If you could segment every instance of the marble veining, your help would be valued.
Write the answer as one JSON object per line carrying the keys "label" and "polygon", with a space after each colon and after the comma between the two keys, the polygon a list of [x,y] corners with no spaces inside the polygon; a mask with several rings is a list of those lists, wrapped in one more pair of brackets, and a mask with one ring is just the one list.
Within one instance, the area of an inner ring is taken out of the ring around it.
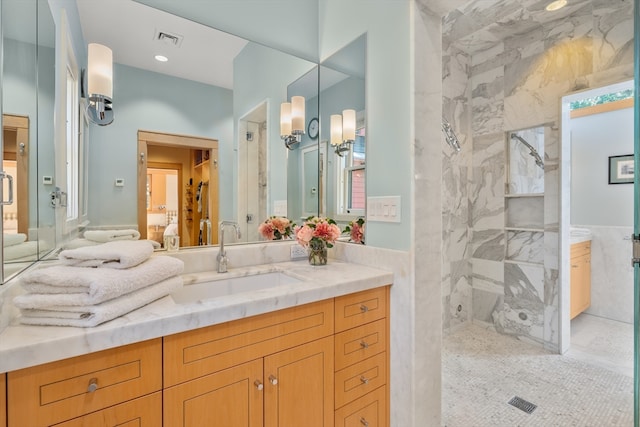
{"label": "marble veining", "polygon": [[544,234],[540,232],[520,231],[507,231],[507,253],[506,258],[509,260],[540,264],[541,266],[544,262]]}

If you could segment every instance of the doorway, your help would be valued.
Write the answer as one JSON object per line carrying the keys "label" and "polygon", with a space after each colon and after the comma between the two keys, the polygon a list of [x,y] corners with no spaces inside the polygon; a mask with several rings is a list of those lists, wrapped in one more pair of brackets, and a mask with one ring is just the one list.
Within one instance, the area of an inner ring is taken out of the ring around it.
{"label": "doorway", "polygon": [[[3,114],[3,139],[4,143],[3,168],[14,180],[14,202],[3,207],[3,232],[11,234],[23,234],[28,237],[29,219],[28,206],[29,198],[28,194],[29,118],[24,116]],[[3,189],[3,194],[8,198],[8,187]]]}
{"label": "doorway", "polygon": [[218,193],[218,141],[213,139],[146,131],[138,131],[138,204],[138,227],[142,238],[151,239],[163,244],[163,237],[166,231],[180,236],[180,247],[217,244],[217,233],[213,231],[217,228],[219,207]]}

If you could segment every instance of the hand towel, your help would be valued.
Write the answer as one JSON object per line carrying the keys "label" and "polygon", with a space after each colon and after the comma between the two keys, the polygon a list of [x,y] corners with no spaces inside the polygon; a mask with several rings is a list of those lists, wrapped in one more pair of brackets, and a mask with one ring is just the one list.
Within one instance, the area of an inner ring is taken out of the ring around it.
{"label": "hand towel", "polygon": [[140,238],[140,234],[137,230],[133,229],[124,229],[120,230],[114,229],[116,230],[92,230],[84,232],[84,238],[90,240],[98,242],[104,243],[112,241],[129,240],[137,240]]}
{"label": "hand towel", "polygon": [[58,265],[40,268],[24,273],[21,278],[20,284],[27,293],[15,297],[13,303],[19,308],[41,308],[49,306],[76,306],[97,304],[126,294],[182,273],[184,264],[181,260],[166,256],[154,257],[135,267],[128,269],[104,269],[77,267]]}
{"label": "hand towel", "polygon": [[31,325],[45,325],[87,327],[93,327],[105,322],[119,317],[172,293],[183,286],[182,277],[178,276],[167,279],[155,284],[142,288],[131,293],[96,305],[69,307],[60,307],[52,306],[37,310],[25,309],[21,311],[20,323]]}
{"label": "hand towel", "polygon": [[4,247],[4,261],[33,260],[37,258],[38,248],[38,241],[27,241],[16,245]]}
{"label": "hand towel", "polygon": [[59,258],[63,264],[79,267],[101,267],[117,269],[124,269],[136,266],[150,258],[154,251],[153,246],[149,241],[143,240],[141,241],[115,241],[97,245],[77,248],[63,251],[59,253]]}
{"label": "hand towel", "polygon": [[5,247],[12,246],[25,242],[27,237],[26,234],[22,233],[3,233],[3,246]]}

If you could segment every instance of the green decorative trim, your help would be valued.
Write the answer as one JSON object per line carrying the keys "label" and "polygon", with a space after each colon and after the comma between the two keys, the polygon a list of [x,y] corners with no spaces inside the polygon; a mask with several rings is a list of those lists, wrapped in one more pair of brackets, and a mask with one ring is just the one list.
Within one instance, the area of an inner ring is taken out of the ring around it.
{"label": "green decorative trim", "polygon": [[570,110],[574,110],[578,109],[607,103],[611,102],[618,101],[634,97],[634,89],[629,89],[627,90],[621,91],[607,94],[591,98],[587,98],[582,100],[576,101],[570,103]]}

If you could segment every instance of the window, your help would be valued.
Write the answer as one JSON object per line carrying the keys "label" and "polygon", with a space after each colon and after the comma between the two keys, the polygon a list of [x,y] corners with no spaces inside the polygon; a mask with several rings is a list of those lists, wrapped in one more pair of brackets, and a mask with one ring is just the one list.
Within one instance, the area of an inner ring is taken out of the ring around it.
{"label": "window", "polygon": [[354,216],[363,216],[365,213],[366,200],[365,177],[366,153],[366,135],[364,123],[364,112],[362,111],[357,114],[357,121],[356,138],[349,151],[344,153],[343,157],[339,158],[338,177],[339,186],[337,194],[338,198],[339,214]]}

